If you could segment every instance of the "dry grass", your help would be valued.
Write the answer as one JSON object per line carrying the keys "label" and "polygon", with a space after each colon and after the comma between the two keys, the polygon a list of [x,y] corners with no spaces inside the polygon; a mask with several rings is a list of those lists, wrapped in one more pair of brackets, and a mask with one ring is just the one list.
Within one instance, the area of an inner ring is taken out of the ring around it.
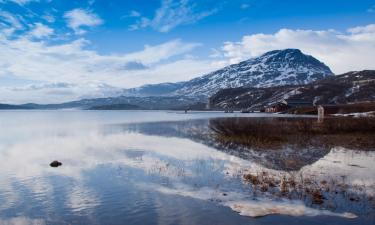
{"label": "dry grass", "polygon": [[[375,205],[375,200],[370,192],[367,192],[366,185],[351,185],[346,182],[346,180],[339,177],[325,178],[328,180],[319,180],[314,175],[288,174],[271,175],[266,172],[259,172],[255,174],[247,173],[243,177],[244,182],[250,184],[255,195],[258,193],[266,193],[277,198],[297,199],[305,202],[309,205],[316,205],[320,207],[334,209],[338,207],[352,207],[356,204],[369,207],[365,210],[373,211],[372,205]],[[345,204],[340,206],[337,201]]]}
{"label": "dry grass", "polygon": [[[375,111],[375,102],[363,102],[359,103],[353,103],[338,105],[326,106],[325,114],[335,114],[337,113],[342,114],[357,113],[370,112]],[[318,114],[317,109],[317,107],[313,106],[309,107],[303,107],[292,109],[291,108],[288,112],[292,114]]]}
{"label": "dry grass", "polygon": [[230,145],[238,145],[255,149],[276,149],[281,147],[286,144],[291,145],[296,145],[300,147],[313,145],[326,146],[340,146],[349,148],[353,147],[361,149],[375,149],[375,118],[326,118],[323,123],[318,123],[316,119],[306,118],[238,118],[236,119],[230,118],[224,119],[214,119],[210,121],[210,127],[216,140],[223,144]]}
{"label": "dry grass", "polygon": [[339,113],[343,113],[341,114],[349,113],[366,112],[375,111],[375,103],[373,102],[363,102],[365,103],[360,103],[341,105],[338,112]]}

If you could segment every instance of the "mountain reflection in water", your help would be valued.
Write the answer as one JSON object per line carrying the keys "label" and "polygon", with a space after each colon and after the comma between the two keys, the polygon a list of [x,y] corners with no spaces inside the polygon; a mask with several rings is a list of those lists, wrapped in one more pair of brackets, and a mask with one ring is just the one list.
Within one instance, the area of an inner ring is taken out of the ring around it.
{"label": "mountain reflection in water", "polygon": [[[241,148],[220,143],[212,134],[211,126],[215,119],[193,119],[168,122],[139,122],[135,123],[101,120],[64,115],[73,123],[63,119],[47,125],[40,120],[29,125],[9,128],[8,134],[1,126],[0,141],[0,202],[0,224],[69,224],[73,223],[116,224],[128,223],[133,224],[244,224],[252,223],[265,224],[276,221],[280,224],[315,224],[317,219],[322,224],[338,223],[343,224],[372,224],[374,220],[375,169],[373,162],[375,158],[374,152],[357,151],[338,147],[323,148],[316,150],[287,148],[263,151]],[[305,189],[314,192],[318,190],[323,202],[315,201]],[[63,166],[56,168],[49,168],[48,163],[56,159],[63,162]],[[250,217],[278,214],[287,216],[269,216],[255,219]],[[30,126],[34,126],[35,132],[30,134]],[[299,163],[287,163],[291,158]],[[158,115],[150,112],[149,116]]]}
{"label": "mountain reflection in water", "polygon": [[226,145],[218,141],[212,128],[220,119],[211,119],[207,120],[195,120],[171,122],[142,123],[121,125],[119,129],[148,135],[152,135],[168,137],[173,137],[186,138],[198,143],[200,143],[240,158],[253,161],[267,168],[271,169],[289,171],[298,171],[304,166],[312,164],[326,155],[330,152],[331,148],[326,146],[313,147],[309,146],[302,148],[293,148],[292,146],[288,146],[275,150],[262,149],[262,151],[258,151],[231,143]]}

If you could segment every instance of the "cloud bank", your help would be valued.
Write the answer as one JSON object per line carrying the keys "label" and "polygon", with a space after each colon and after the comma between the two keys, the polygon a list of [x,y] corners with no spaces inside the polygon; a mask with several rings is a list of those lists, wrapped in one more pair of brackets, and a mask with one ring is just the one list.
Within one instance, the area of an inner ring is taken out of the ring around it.
{"label": "cloud bank", "polygon": [[22,6],[34,1],[34,2],[38,2],[40,0],[0,0],[0,3],[7,2],[12,2]]}
{"label": "cloud bank", "polygon": [[374,59],[375,57],[375,24],[370,24],[366,26],[360,26],[348,29],[344,32],[340,32],[335,30],[303,30],[281,29],[277,32],[273,34],[255,34],[243,36],[241,40],[237,42],[228,41],[223,44],[219,51],[215,51],[213,56],[222,59],[221,63],[225,65],[229,63],[236,63],[242,60],[257,56],[266,52],[277,49],[294,48],[300,49],[305,53],[312,55],[328,65],[334,73],[340,74],[346,72],[356,70],[371,69],[375,69]]}

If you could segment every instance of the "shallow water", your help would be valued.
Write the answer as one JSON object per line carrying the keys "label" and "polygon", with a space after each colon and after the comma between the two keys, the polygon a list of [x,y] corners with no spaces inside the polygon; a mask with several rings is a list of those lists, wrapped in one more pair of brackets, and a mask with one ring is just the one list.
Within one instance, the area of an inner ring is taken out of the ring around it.
{"label": "shallow water", "polygon": [[[330,149],[302,149],[298,152],[288,148],[278,151],[240,151],[221,146],[210,136],[208,125],[213,118],[222,117],[254,116],[261,117],[265,114],[184,113],[152,111],[0,111],[0,224],[268,224],[272,223],[287,224],[375,224],[375,214],[373,197],[375,193],[375,153],[337,147]],[[293,179],[297,187],[303,182],[303,187],[290,190],[287,194],[280,192],[277,186],[266,190],[243,179],[246,174],[261,175],[263,179],[288,180]],[[323,203],[315,204],[307,192],[319,189],[323,196]],[[52,160],[59,160],[64,164],[57,168],[48,167]],[[296,167],[284,166],[291,158],[300,161]]]}

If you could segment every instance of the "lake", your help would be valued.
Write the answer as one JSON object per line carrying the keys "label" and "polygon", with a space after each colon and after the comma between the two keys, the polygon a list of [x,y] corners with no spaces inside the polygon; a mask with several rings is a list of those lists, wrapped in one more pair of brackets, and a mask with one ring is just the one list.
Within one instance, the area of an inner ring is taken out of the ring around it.
{"label": "lake", "polygon": [[[262,117],[271,115],[210,112],[191,112],[187,113],[159,111],[0,111],[0,224],[272,224],[375,224],[375,152],[344,148],[339,146],[294,149],[288,146],[279,150],[264,150],[238,149],[234,146],[223,146],[213,137],[210,128],[215,119],[225,117]],[[62,166],[54,169],[48,165],[54,160],[62,161]]]}

